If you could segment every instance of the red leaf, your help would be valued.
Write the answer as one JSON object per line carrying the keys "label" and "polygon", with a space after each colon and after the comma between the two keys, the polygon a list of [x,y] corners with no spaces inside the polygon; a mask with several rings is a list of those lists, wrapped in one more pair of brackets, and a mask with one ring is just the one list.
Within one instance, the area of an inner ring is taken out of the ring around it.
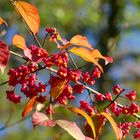
{"label": "red leaf", "polygon": [[32,119],[33,127],[35,127],[37,125],[46,126],[50,127],[54,127],[56,124],[56,122],[55,121],[50,119],[44,114],[40,112],[36,112],[32,114]]}
{"label": "red leaf", "polygon": [[64,120],[57,120],[56,123],[61,127],[66,130],[69,134],[77,140],[85,140],[85,137],[80,129],[75,122],[72,122]]}
{"label": "red leaf", "polygon": [[30,49],[26,47],[23,51],[25,56],[31,60],[32,60],[32,53]]}
{"label": "red leaf", "polygon": [[0,68],[2,72],[3,75],[4,71],[4,70],[9,61],[10,55],[9,49],[7,45],[2,41],[0,41]]}
{"label": "red leaf", "polygon": [[39,30],[40,23],[40,19],[38,11],[36,7],[29,3],[22,1],[14,1],[13,5],[15,6],[19,14],[21,15],[25,22],[33,33],[36,34]]}
{"label": "red leaf", "polygon": [[29,100],[25,106],[24,111],[22,113],[22,117],[24,117],[33,110],[33,108],[36,102],[37,96],[32,97],[34,98],[29,99]]}
{"label": "red leaf", "polygon": [[89,137],[85,137],[85,140],[95,140]]}

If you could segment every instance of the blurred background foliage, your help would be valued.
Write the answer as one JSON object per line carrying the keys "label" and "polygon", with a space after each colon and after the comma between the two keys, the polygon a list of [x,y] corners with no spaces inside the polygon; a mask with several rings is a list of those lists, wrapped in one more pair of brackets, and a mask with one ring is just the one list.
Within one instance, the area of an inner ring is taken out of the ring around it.
{"label": "blurred background foliage", "polygon": [[[97,83],[95,88],[99,91],[103,93],[110,91],[112,86],[116,83],[120,83],[122,87],[131,88],[136,90],[138,95],[138,104],[140,101],[140,54],[140,1],[138,0],[60,0],[62,1],[54,0],[27,0],[34,4],[39,10],[41,21],[41,27],[38,36],[40,40],[45,36],[45,27],[56,27],[60,34],[68,39],[77,34],[85,35],[89,38],[89,42],[95,47],[93,48],[97,48],[105,55],[111,55],[114,59],[114,63],[104,67],[105,73],[102,77]],[[0,87],[0,92],[1,96],[0,101],[0,115],[1,113],[0,122],[0,139],[5,140],[15,139],[16,140],[39,140],[73,140],[65,131],[56,127],[56,129],[52,128],[46,128],[38,127],[34,130],[32,130],[31,118],[21,122],[14,126],[3,129],[4,124],[11,124],[15,122],[21,118],[21,113],[25,103],[21,105],[14,105],[5,99],[5,91],[8,87],[5,85]],[[26,37],[27,43],[33,42],[33,38],[29,34],[25,26],[22,22],[20,18],[15,11],[13,7],[8,0],[0,0],[0,17],[4,18],[8,22],[8,27],[3,30],[0,35],[0,39],[5,40],[9,45],[11,42],[13,34],[19,33]],[[109,140],[114,140],[114,134],[109,124],[104,127],[100,140],[111,139]],[[70,120],[76,120],[73,114],[68,112],[61,108],[57,110],[60,115],[55,117],[61,118],[67,118]],[[11,56],[9,68],[14,67],[20,64],[23,61]],[[4,75],[0,75],[0,81],[1,83],[8,79],[7,74],[8,66]],[[56,46],[51,48],[47,43],[47,46],[48,51],[53,52]],[[125,138],[128,140],[133,140],[133,136],[131,134]],[[77,58],[76,62],[82,64],[81,60]],[[91,65],[87,68],[92,70]],[[79,122],[84,120],[77,120]],[[125,102],[122,100],[123,104]]]}

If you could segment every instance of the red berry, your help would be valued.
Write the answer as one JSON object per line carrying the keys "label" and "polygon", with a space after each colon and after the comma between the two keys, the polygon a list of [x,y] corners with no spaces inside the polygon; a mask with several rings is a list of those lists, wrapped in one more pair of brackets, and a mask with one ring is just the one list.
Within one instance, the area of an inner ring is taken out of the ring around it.
{"label": "red berry", "polygon": [[81,94],[83,91],[85,87],[83,85],[77,84],[73,86],[73,90],[77,93]]}
{"label": "red berry", "polygon": [[112,89],[114,94],[118,94],[121,93],[122,90],[118,84],[112,87]]}
{"label": "red berry", "polygon": [[99,93],[95,95],[96,100],[99,101],[103,101],[104,100],[104,96],[100,93]]}
{"label": "red berry", "polygon": [[136,91],[134,90],[132,91],[127,93],[125,96],[128,97],[129,100],[132,101],[136,99]]}
{"label": "red berry", "polygon": [[112,97],[111,93],[106,93],[105,95],[105,99],[109,101],[113,100],[112,99]]}
{"label": "red berry", "polygon": [[94,78],[100,78],[101,76],[101,72],[96,66],[92,74],[93,79]]}
{"label": "red berry", "polygon": [[16,104],[19,103],[20,103],[21,98],[22,97],[18,95],[13,91],[6,91],[7,95],[7,99],[8,99],[12,102]]}

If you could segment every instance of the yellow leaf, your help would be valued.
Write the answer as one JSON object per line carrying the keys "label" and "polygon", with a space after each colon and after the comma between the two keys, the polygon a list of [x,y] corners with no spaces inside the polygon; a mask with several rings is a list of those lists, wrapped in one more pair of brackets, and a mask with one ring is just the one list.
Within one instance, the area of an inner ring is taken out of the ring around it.
{"label": "yellow leaf", "polygon": [[34,98],[29,99],[29,100],[25,106],[25,107],[22,113],[22,117],[24,117],[33,110],[34,104],[35,106],[37,96],[32,97]]}
{"label": "yellow leaf", "polygon": [[67,42],[67,43],[62,46],[61,45],[61,49],[65,49],[69,47],[70,46],[74,45],[83,47],[87,48],[91,50],[93,50],[93,46],[92,48],[91,44],[89,44],[87,37],[79,35],[75,35],[75,36],[71,38],[71,40]]}
{"label": "yellow leaf", "polygon": [[101,71],[102,72],[103,72],[103,68],[102,67],[98,62],[97,60],[100,59],[104,59],[105,60],[105,64],[112,63],[113,61],[112,57],[105,57],[100,53],[98,49],[89,50],[89,49],[84,48],[80,47],[82,48],[74,47],[72,48],[68,51],[72,52],[72,53],[77,55],[81,57],[88,62],[92,62],[93,63],[97,66],[98,66]]}
{"label": "yellow leaf", "polygon": [[92,49],[93,49],[91,45],[89,43],[87,37],[79,35],[75,35],[75,36],[71,38],[70,42],[73,46],[74,45],[85,47]]}
{"label": "yellow leaf", "polygon": [[0,25],[4,23],[7,27],[8,26],[7,22],[5,20],[1,18],[0,19]]}
{"label": "yellow leaf", "polygon": [[95,127],[96,132],[96,136],[95,140],[98,140],[100,134],[103,126],[104,124],[104,120],[102,115],[100,114],[96,114],[93,116],[93,120]]}
{"label": "yellow leaf", "polygon": [[112,63],[113,61],[112,57],[106,57],[101,54],[98,49],[95,49],[91,51],[91,55],[92,54],[94,58],[99,59],[97,58],[101,58],[105,60],[105,64]]}
{"label": "yellow leaf", "polygon": [[96,59],[97,57],[92,54],[92,51],[88,50],[89,49],[83,48],[74,47],[72,48],[68,51],[72,52],[72,53],[77,55],[81,57],[88,62],[92,62],[93,63],[97,66],[98,66],[101,71],[103,72],[103,69],[101,65],[99,64],[98,63]]}
{"label": "yellow leaf", "polygon": [[12,44],[18,47],[19,48],[23,49],[23,51],[26,47],[25,40],[22,36],[16,34],[16,36],[15,34],[12,40]]}
{"label": "yellow leaf", "polygon": [[67,82],[67,80],[63,79],[59,79],[59,81],[55,80],[57,81],[54,80],[53,84],[55,85],[51,85],[50,95],[55,99],[59,97],[61,94]]}
{"label": "yellow leaf", "polygon": [[110,116],[111,115],[105,112],[100,112],[102,113],[98,113],[104,116],[110,123],[111,124],[117,138],[117,140],[121,140],[121,135],[118,127],[117,126],[116,121],[115,123],[114,119]]}
{"label": "yellow leaf", "polygon": [[77,113],[83,116],[83,118],[84,116],[87,122],[91,128],[93,133],[94,139],[96,137],[96,133],[95,129],[94,124],[91,118],[87,113],[80,109],[76,107],[69,107],[68,109],[73,112]]}
{"label": "yellow leaf", "polygon": [[36,7],[29,3],[22,1],[16,1],[12,4],[16,7],[16,9],[18,12],[20,14],[27,25],[34,34],[38,33],[40,25],[40,19],[38,11]]}

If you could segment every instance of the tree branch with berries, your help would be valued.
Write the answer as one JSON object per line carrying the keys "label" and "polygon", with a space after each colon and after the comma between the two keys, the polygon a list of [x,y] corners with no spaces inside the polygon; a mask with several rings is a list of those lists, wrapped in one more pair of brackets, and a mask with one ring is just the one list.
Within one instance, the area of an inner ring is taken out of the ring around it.
{"label": "tree branch with berries", "polygon": [[[7,83],[11,90],[6,89],[6,98],[11,102],[18,105],[18,104],[22,103],[22,100],[28,100],[22,112],[22,119],[27,118],[29,114],[32,116],[33,129],[38,125],[46,127],[54,127],[58,125],[65,130],[74,138],[78,140],[98,140],[100,136],[103,126],[109,121],[115,133],[117,140],[123,139],[129,132],[131,127],[135,128],[134,138],[140,138],[140,118],[139,113],[140,107],[136,103],[136,91],[123,88],[118,85],[112,86],[112,92],[106,91],[106,93],[100,93],[94,89],[96,82],[105,72],[99,62],[100,58],[104,60],[106,65],[113,62],[112,56],[103,56],[98,49],[93,48],[86,37],[81,35],[75,35],[69,40],[67,40],[61,36],[59,32],[54,28],[45,28],[46,34],[42,40],[43,43],[40,43],[37,37],[37,33],[39,32],[40,20],[37,8],[30,3],[22,1],[10,0],[10,2],[18,12],[27,27],[27,29],[31,34],[37,45],[33,45],[31,44],[27,46],[25,40],[22,36],[17,34],[13,36],[12,43],[9,47],[4,41],[0,40],[0,68],[3,74],[5,68],[8,64],[10,57],[17,57],[24,60],[24,63],[15,68],[10,68],[8,72],[9,79],[6,81],[0,84],[1,87]],[[64,119],[57,120],[53,119],[56,114],[55,109],[59,107],[64,107],[65,109],[77,114],[79,118],[83,117],[86,121],[83,125],[87,133],[83,135],[83,133],[78,125],[70,120],[62,120]],[[75,54],[88,63],[93,64],[93,71],[85,71],[81,69],[89,64],[80,67],[74,57]],[[57,52],[49,54],[45,48],[47,38],[52,42],[56,44]],[[130,122],[124,121],[116,122],[116,118],[121,115],[128,116],[135,116],[135,122]],[[39,70],[44,70],[47,76],[45,82],[41,81],[38,74]],[[86,98],[78,102],[78,106],[71,106],[70,101],[74,103],[77,99],[77,95]],[[16,47],[20,49],[23,55],[17,53],[10,50],[12,47]],[[120,103],[120,99],[129,100],[130,104],[128,105]],[[4,19],[0,18],[0,25],[7,24]],[[16,89],[20,87],[21,94],[17,93]],[[88,91],[88,97],[85,96],[85,91]],[[74,65],[74,68],[71,67],[70,62]]]}

